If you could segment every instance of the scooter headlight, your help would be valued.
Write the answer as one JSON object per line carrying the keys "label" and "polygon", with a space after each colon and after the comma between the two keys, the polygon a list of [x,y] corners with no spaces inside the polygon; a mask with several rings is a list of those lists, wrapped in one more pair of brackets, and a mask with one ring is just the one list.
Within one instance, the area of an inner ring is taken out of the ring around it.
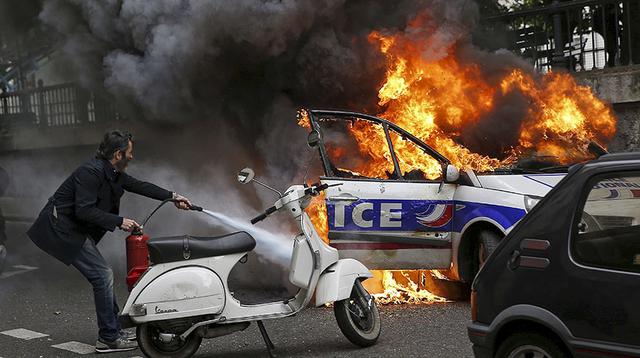
{"label": "scooter headlight", "polygon": [[524,198],[524,204],[526,212],[530,212],[533,208],[542,198],[542,197],[535,196],[529,195],[525,195]]}

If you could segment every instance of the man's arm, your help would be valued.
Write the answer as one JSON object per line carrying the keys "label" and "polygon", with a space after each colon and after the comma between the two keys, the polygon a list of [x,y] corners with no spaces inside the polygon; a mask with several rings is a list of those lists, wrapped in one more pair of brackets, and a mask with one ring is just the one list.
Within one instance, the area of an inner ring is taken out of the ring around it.
{"label": "man's arm", "polygon": [[141,181],[125,173],[121,173],[123,179],[122,188],[127,191],[131,192],[151,198],[158,200],[162,200],[169,199],[173,197],[173,193],[165,189],[151,183]]}
{"label": "man's arm", "polygon": [[96,225],[106,230],[113,231],[116,227],[120,227],[123,222],[123,218],[119,216],[104,211],[96,207],[98,191],[100,187],[100,178],[101,172],[87,168],[82,167],[74,173],[75,196],[75,204],[74,206],[76,219]]}

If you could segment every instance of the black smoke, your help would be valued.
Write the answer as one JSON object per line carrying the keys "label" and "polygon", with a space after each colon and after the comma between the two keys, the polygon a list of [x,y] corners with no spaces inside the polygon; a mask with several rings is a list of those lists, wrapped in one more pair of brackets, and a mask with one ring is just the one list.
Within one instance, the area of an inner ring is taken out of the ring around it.
{"label": "black smoke", "polygon": [[173,0],[147,1],[133,0],[113,1],[45,0],[39,18],[43,24],[62,35],[59,45],[68,64],[68,77],[90,88],[103,88],[120,101],[128,103],[147,119],[182,123],[191,120],[227,121],[244,129],[264,130],[262,120],[276,99],[285,96],[297,105],[368,107],[375,98],[376,87],[385,72],[380,57],[368,43],[366,36],[371,30],[390,27],[403,27],[412,14],[425,4],[411,1],[383,2],[326,0],[322,1],[217,1]]}

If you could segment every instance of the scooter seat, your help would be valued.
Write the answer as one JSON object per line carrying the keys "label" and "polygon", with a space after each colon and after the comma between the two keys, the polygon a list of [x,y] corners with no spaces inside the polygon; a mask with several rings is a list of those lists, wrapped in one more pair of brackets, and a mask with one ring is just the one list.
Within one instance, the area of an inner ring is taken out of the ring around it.
{"label": "scooter seat", "polygon": [[238,232],[234,233],[215,237],[176,236],[152,238],[147,241],[149,252],[150,261],[155,264],[224,255],[250,251],[254,249],[256,245],[255,239],[246,232]]}

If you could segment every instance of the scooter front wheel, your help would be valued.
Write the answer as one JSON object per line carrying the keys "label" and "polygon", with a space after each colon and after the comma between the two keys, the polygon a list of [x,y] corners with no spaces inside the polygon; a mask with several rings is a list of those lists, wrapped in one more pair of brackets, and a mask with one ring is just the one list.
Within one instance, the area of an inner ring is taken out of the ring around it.
{"label": "scooter front wheel", "polygon": [[137,338],[139,347],[147,357],[158,358],[187,358],[193,356],[200,346],[202,339],[196,332],[192,332],[185,340],[180,339],[178,334],[165,333],[161,326],[156,323],[147,323],[137,326]]}
{"label": "scooter front wheel", "polygon": [[374,299],[367,292],[362,285],[360,281],[356,281],[352,289],[350,297],[334,303],[334,312],[338,325],[340,329],[347,339],[356,345],[363,347],[373,346],[376,343],[381,331],[381,322],[379,312]]}

